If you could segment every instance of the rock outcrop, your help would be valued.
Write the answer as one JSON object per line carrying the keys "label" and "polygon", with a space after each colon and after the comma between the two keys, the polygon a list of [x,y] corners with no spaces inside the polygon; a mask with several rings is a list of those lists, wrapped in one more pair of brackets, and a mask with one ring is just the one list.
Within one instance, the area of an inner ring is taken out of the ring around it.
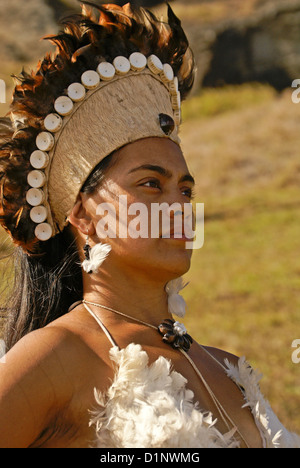
{"label": "rock outcrop", "polygon": [[6,62],[12,63],[13,62],[28,63],[38,58],[49,49],[49,43],[41,40],[41,37],[54,32],[58,29],[55,20],[52,8],[50,8],[44,0],[28,0],[24,1],[16,0],[11,0],[7,1],[1,0],[0,31],[0,60],[2,70],[3,66]]}
{"label": "rock outcrop", "polygon": [[197,87],[205,86],[209,87],[227,84],[238,84],[254,81],[268,83],[279,91],[291,86],[292,81],[296,78],[300,78],[300,0],[284,0],[275,4],[269,3],[248,17],[220,23],[216,25],[199,28],[192,24],[189,28],[189,34],[195,53],[198,68]]}

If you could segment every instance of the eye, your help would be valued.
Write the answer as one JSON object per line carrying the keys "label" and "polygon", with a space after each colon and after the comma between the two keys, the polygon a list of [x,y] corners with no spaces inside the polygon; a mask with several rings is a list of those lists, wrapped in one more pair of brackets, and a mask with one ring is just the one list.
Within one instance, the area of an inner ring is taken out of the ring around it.
{"label": "eye", "polygon": [[183,195],[187,196],[190,200],[193,200],[195,195],[194,190],[194,188],[192,187],[185,187],[187,188],[183,188],[182,191]]}
{"label": "eye", "polygon": [[160,181],[156,179],[153,179],[149,180],[141,184],[143,186],[151,188],[155,188],[159,189],[161,188]]}

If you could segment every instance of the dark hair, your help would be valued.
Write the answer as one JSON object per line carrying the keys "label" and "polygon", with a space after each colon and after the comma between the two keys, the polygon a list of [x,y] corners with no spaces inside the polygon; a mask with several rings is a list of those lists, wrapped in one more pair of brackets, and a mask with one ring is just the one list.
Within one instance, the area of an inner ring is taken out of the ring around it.
{"label": "dark hair", "polygon": [[[19,246],[14,249],[10,257],[13,262],[14,282],[9,296],[2,305],[5,317],[4,339],[8,351],[21,337],[34,330],[41,328],[61,316],[67,313],[70,306],[74,303],[82,299],[83,292],[82,275],[82,269],[80,265],[80,260],[74,236],[68,224],[62,232],[43,244],[41,253],[37,255],[29,255]],[[108,170],[114,164],[113,153],[101,161],[92,172],[82,187],[81,192],[91,194],[101,185]],[[4,261],[8,256],[3,256]]]}

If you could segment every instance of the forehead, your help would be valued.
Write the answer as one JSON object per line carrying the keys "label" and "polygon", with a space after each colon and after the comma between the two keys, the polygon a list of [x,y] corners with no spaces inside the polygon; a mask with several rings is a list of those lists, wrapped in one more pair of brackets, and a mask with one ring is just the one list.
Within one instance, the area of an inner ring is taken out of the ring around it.
{"label": "forehead", "polygon": [[178,145],[168,138],[146,138],[127,145],[116,152],[116,164],[119,170],[123,169],[124,170],[128,169],[129,170],[137,166],[149,163],[152,164],[158,164],[167,168],[172,171],[179,170],[187,172],[187,165],[181,149]]}

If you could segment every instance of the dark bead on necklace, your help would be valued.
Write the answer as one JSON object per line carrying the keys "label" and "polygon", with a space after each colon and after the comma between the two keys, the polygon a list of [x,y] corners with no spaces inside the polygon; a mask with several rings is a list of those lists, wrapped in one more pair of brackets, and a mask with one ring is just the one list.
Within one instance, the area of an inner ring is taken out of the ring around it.
{"label": "dark bead on necklace", "polygon": [[171,319],[166,319],[158,326],[158,330],[161,335],[163,335],[163,341],[170,345],[176,349],[182,349],[183,351],[188,352],[190,348],[193,341],[192,337],[187,333],[183,325],[178,323]]}

